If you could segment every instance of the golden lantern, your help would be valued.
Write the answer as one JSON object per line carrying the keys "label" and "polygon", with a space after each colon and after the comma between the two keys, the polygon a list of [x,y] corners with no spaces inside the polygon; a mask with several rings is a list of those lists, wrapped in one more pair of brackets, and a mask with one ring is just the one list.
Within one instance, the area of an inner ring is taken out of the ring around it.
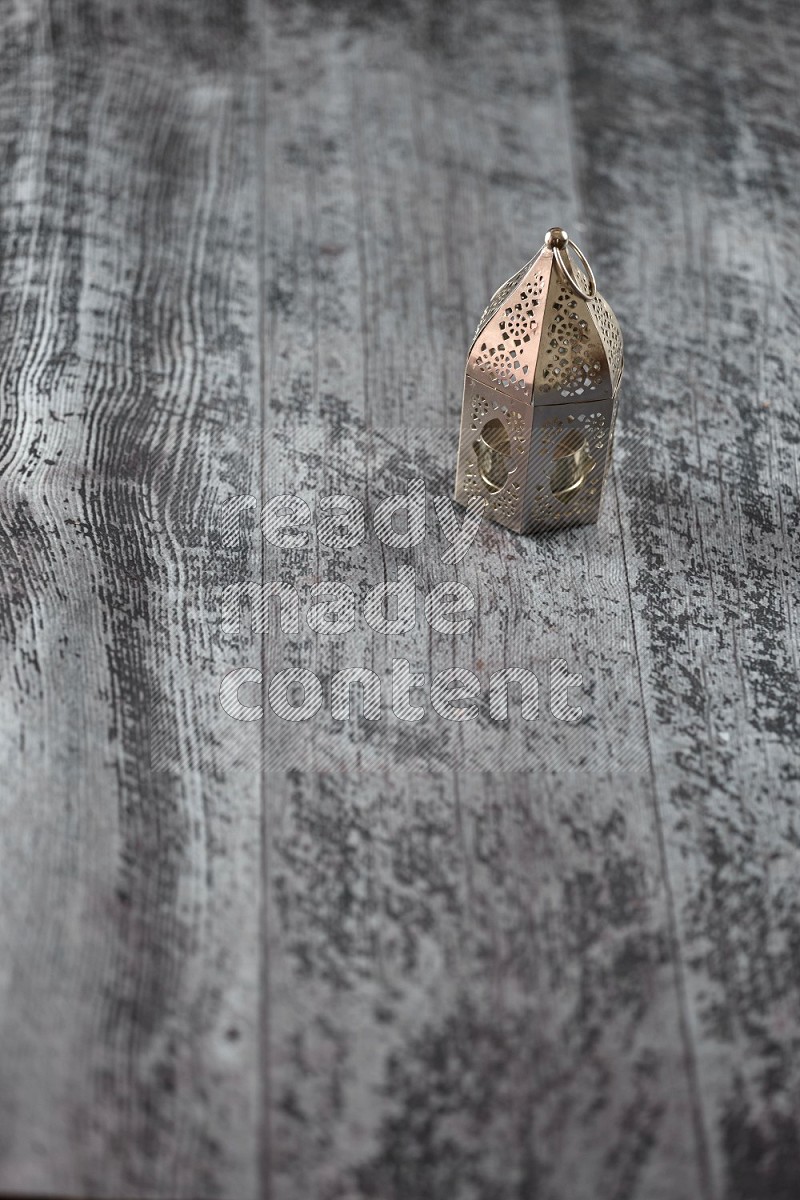
{"label": "golden lantern", "polygon": [[596,522],[610,461],[618,395],[623,366],[622,337],[614,312],[597,291],[594,276],[586,258],[562,229],[552,228],[540,252],[497,291],[484,312],[467,358],[454,498],[465,506],[474,496],[485,499],[485,515],[515,531],[525,533]]}

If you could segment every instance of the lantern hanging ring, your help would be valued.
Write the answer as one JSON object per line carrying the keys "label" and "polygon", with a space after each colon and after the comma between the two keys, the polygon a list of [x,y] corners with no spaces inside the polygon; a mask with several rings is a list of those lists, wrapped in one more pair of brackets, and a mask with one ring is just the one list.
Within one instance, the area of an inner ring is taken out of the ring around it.
{"label": "lantern hanging ring", "polygon": [[[586,257],[575,242],[571,240],[565,230],[555,227],[548,231],[545,240],[545,246],[552,251],[557,265],[573,289],[578,295],[587,300],[593,299],[596,294],[596,284],[594,274]],[[570,258],[570,249],[575,253],[580,262],[586,277],[587,287],[583,287],[576,277]]]}

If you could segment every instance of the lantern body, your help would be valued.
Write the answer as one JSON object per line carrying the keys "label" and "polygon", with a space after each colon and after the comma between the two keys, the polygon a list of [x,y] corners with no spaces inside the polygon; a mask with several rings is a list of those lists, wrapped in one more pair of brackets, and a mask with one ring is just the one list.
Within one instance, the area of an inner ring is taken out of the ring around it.
{"label": "lantern body", "polygon": [[473,496],[486,499],[485,515],[517,532],[552,530],[596,521],[609,465],[623,359],[621,334],[615,315],[584,272],[546,245],[535,258],[496,292],[483,315],[467,359],[454,499],[466,505]]}

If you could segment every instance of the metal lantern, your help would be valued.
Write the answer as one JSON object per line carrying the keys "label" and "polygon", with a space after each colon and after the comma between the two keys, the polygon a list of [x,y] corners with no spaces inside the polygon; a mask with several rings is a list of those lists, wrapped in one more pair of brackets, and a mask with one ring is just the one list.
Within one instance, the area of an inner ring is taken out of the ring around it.
{"label": "metal lantern", "polygon": [[465,505],[474,497],[486,499],[485,515],[517,532],[543,531],[596,522],[611,455],[615,416],[623,363],[621,330],[610,307],[597,291],[593,274],[585,256],[561,228],[550,229],[541,252],[497,291],[483,314],[467,359],[457,466],[455,500]]}

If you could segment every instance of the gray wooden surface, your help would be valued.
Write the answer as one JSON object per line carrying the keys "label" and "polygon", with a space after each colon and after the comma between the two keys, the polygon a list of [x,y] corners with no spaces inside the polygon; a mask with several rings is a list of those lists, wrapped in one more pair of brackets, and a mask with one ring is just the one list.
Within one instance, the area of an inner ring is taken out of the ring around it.
{"label": "gray wooden surface", "polygon": [[[441,2],[241,4],[6,0],[0,53],[2,425],[0,429],[0,1186],[6,1193],[176,1200],[791,1200],[800,1194],[800,856],[798,724],[798,15],[790,3]],[[528,258],[557,221],[585,248],[624,329],[627,359],[614,470],[598,527],[527,540],[485,524],[462,562],[447,566],[432,500],[451,491],[464,356],[473,326],[493,289]],[[232,721],[219,706],[219,682],[231,667],[309,668],[325,682],[342,666],[369,666],[382,676],[397,656],[425,671],[529,666],[542,680],[542,713],[530,722],[426,720],[334,723],[327,706],[308,723]],[[478,609],[469,635],[376,634],[361,620],[341,638],[229,628],[225,586],[282,579],[300,588],[335,577],[362,594],[409,563],[422,593],[452,578],[472,588]],[[324,546],[313,523],[304,546],[282,551],[261,540],[253,514],[283,491],[316,505],[328,492],[364,501],[368,536],[348,551]],[[407,551],[383,547],[371,525],[377,504],[415,479],[425,480],[430,511],[425,542]],[[554,658],[582,676],[578,724],[553,718],[545,683]],[[256,505],[233,531],[223,515],[234,495],[253,495]]]}

